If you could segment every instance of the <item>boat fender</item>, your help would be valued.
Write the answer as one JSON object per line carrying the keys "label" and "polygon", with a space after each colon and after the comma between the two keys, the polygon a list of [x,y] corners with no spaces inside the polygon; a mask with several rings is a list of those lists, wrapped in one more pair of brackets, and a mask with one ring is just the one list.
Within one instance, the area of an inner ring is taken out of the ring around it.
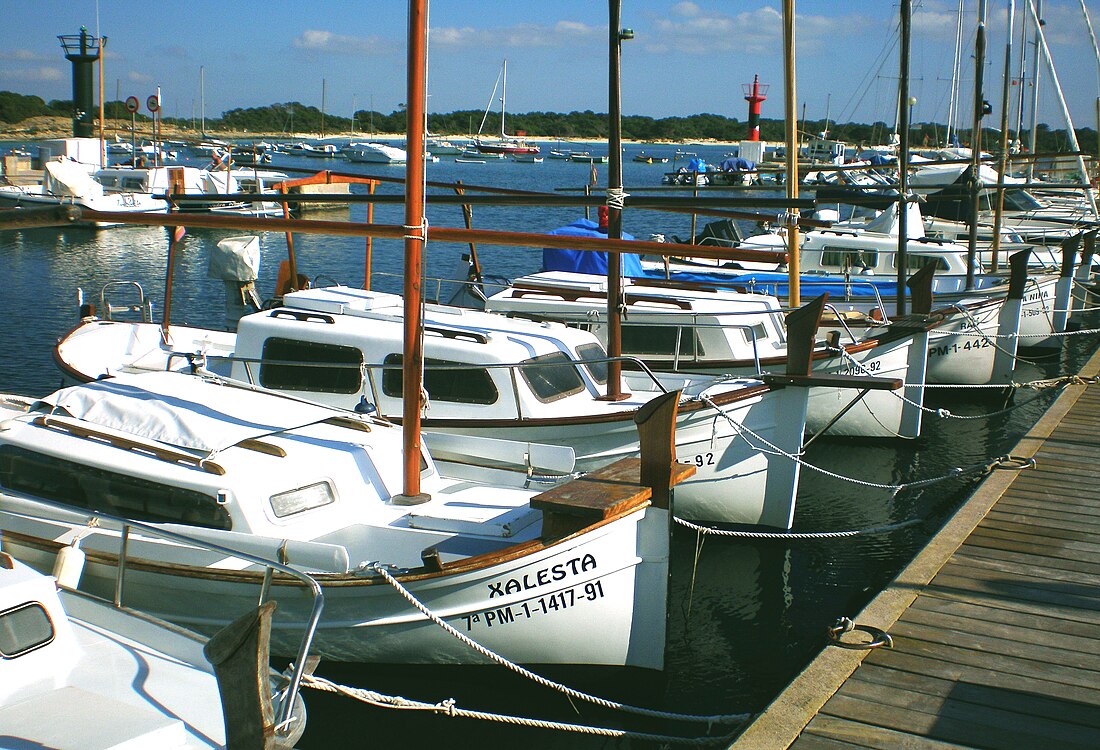
{"label": "boat fender", "polygon": [[58,553],[53,570],[53,575],[56,579],[59,587],[72,590],[77,590],[81,578],[86,557],[84,552],[79,545],[79,537],[69,545],[62,548]]}

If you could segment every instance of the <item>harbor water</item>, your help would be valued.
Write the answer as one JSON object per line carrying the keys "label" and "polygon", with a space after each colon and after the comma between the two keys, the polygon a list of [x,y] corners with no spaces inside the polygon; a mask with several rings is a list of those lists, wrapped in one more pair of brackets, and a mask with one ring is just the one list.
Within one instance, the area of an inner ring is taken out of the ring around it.
{"label": "harbor water", "polygon": [[[600,669],[545,669],[553,679],[610,699],[682,714],[728,714],[759,711],[826,643],[826,630],[839,616],[852,616],[909,560],[973,487],[979,475],[965,471],[1006,453],[1058,394],[1056,390],[1017,389],[1009,400],[1000,391],[944,389],[926,397],[945,412],[926,415],[923,435],[915,441],[817,439],[806,449],[794,532],[839,532],[887,527],[875,533],[807,539],[706,538],[678,525],[673,532],[667,668],[660,674]],[[0,232],[0,276],[3,280],[0,334],[0,391],[43,396],[61,383],[51,355],[54,342],[77,322],[80,289],[88,302],[100,304],[100,290],[110,282],[137,281],[161,315],[168,234],[165,228],[123,227],[101,230],[74,228]],[[497,667],[387,667],[322,663],[317,672],[339,683],[431,703],[454,699],[457,707],[547,720],[694,737],[708,733],[706,724],[639,718],[574,700]],[[584,736],[412,711],[389,711],[339,696],[306,691],[309,721],[301,748],[404,747],[443,743],[456,747],[657,747],[653,743]],[[488,160],[483,164],[463,164],[445,157],[427,166],[427,179],[528,190],[577,189],[589,182],[593,165],[547,159],[541,164]],[[242,232],[190,229],[180,247],[172,296],[172,322],[211,327],[225,325],[222,282],[207,278],[206,250],[219,240]],[[320,283],[363,284],[365,243],[357,238],[295,235],[298,270]],[[473,215],[474,227],[545,233],[584,214],[571,208],[477,207]],[[1099,344],[1096,335],[1069,336],[1060,350],[1028,351],[1015,376],[1019,383],[1074,372]],[[510,277],[539,270],[540,249],[479,246],[478,253],[484,273]],[[627,210],[623,230],[643,240],[656,233],[689,237],[692,229],[688,215]],[[372,288],[400,292],[402,242],[374,240]],[[404,168],[279,156],[272,165],[401,176]],[[658,187],[662,173],[682,164],[642,164],[629,159],[641,146],[630,146],[623,164],[626,187]],[[262,235],[261,296],[272,292],[278,267],[287,250],[283,234]],[[451,277],[468,247],[432,243],[427,248],[427,275]],[[463,226],[459,206],[429,206],[428,221],[435,226]],[[311,214],[310,218],[366,220],[365,204]],[[378,206],[375,222],[403,224],[401,206]],[[717,145],[691,148],[712,163],[725,154]],[[939,477],[946,480],[894,492],[886,487]],[[606,185],[606,164],[596,164],[600,185]],[[110,292],[111,301],[125,301],[125,287]],[[715,724],[708,732],[720,736],[733,729]],[[400,186],[387,184],[379,192],[400,193]]]}

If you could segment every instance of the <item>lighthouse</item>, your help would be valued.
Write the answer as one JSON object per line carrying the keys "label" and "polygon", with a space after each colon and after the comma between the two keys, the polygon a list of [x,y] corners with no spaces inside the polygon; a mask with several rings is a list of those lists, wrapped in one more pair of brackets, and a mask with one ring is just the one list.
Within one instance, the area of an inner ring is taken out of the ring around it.
{"label": "lighthouse", "polygon": [[760,141],[760,131],[759,124],[761,108],[761,103],[766,100],[766,94],[769,87],[767,84],[760,84],[758,75],[754,75],[754,80],[752,84],[743,84],[743,89],[745,93],[745,99],[749,104],[748,129],[748,141]]}
{"label": "lighthouse", "polygon": [[85,27],[81,27],[80,35],[63,35],[58,37],[65,52],[65,56],[72,64],[73,100],[72,126],[74,137],[94,137],[94,124],[93,63],[99,60],[101,38],[89,35]]}

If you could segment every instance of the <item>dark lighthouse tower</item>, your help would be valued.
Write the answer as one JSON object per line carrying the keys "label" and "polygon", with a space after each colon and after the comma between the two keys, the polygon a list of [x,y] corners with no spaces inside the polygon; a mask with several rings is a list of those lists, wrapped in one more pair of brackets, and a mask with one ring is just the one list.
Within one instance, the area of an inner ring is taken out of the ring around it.
{"label": "dark lighthouse tower", "polygon": [[759,120],[760,122],[761,103],[766,100],[766,95],[769,85],[760,83],[756,74],[752,84],[743,84],[744,98],[749,103],[748,136],[748,141],[760,141],[760,136]]}
{"label": "dark lighthouse tower", "polygon": [[58,37],[65,52],[66,59],[72,62],[73,102],[73,112],[72,117],[74,137],[94,137],[94,88],[93,65],[100,57],[100,38],[90,35],[83,26],[79,35],[62,35]]}

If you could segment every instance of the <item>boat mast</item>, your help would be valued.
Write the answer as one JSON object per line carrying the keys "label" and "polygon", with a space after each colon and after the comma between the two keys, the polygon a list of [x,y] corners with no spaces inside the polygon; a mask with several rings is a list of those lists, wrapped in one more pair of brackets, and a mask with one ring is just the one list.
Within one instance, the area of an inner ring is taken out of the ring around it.
{"label": "boat mast", "polygon": [[200,66],[200,112],[201,134],[202,141],[206,139],[205,122],[205,109],[204,86],[204,66]]}
{"label": "boat mast", "polygon": [[1009,0],[1008,21],[1003,76],[1001,114],[1001,151],[999,161],[999,171],[994,218],[991,254],[992,272],[999,271],[1000,232],[1002,224],[1006,174],[1008,169],[1008,151],[1009,147],[1008,124],[1010,102],[1012,37],[1014,32],[1015,0]]}
{"label": "boat mast", "polygon": [[950,147],[955,129],[955,124],[957,119],[958,99],[958,87],[961,70],[961,53],[962,31],[963,0],[959,0],[959,4],[957,16],[957,22],[951,85],[950,90],[949,111],[947,119],[947,131],[944,145]]}
{"label": "boat mast", "polygon": [[[784,0],[783,19],[784,51],[785,103],[786,154],[787,163],[786,190],[788,199],[797,199],[799,192],[797,110],[795,80],[795,0]],[[788,306],[794,308],[800,307],[800,275],[798,208],[787,208],[786,221],[789,283]]]}
{"label": "boat mast", "polygon": [[403,494],[394,501],[406,504],[415,504],[427,501],[429,497],[420,491],[420,472],[421,376],[423,365],[421,282],[424,246],[426,242],[424,142],[426,98],[427,0],[409,0],[407,79],[407,127],[406,147],[408,151],[405,186],[404,342],[403,351],[403,443],[404,449]]}
{"label": "boat mast", "polygon": [[[1029,151],[1032,156],[1037,152],[1037,133],[1036,129],[1039,98],[1039,87],[1041,70],[1040,59],[1040,38],[1041,32],[1039,19],[1041,19],[1043,14],[1042,0],[1034,2],[1029,2],[1030,15],[1035,19],[1034,48],[1034,80],[1033,84],[1030,117]],[[1027,182],[1031,183],[1034,179],[1035,160],[1033,158],[1028,160],[1028,169]]]}
{"label": "boat mast", "polygon": [[506,100],[507,76],[507,60],[503,60],[502,77],[501,115],[501,128],[500,135],[503,140],[506,137],[505,124]]}
{"label": "boat mast", "polygon": [[977,256],[977,227],[981,187],[982,182],[980,176],[982,123],[984,98],[983,89],[987,7],[986,0],[979,0],[978,9],[978,22],[975,43],[975,71],[973,125],[971,137],[971,162],[970,197],[971,209],[969,219],[966,290],[974,289],[975,277],[974,263]]}
{"label": "boat mast", "polygon": [[[609,114],[607,209],[608,218],[607,235],[609,239],[622,239],[622,210],[624,198],[622,180],[621,115],[621,44],[623,37],[621,29],[621,0],[609,0],[609,66],[608,70]],[[622,356],[621,335],[621,306],[623,293],[621,261],[621,253],[608,250],[607,254],[608,306],[608,371],[606,400],[615,401],[625,398],[621,391],[621,362],[617,358]]]}
{"label": "boat mast", "polygon": [[1045,33],[1041,27],[1034,4],[1029,3],[1044,59],[1047,65],[1061,108],[1070,144],[1071,150],[1077,153],[1076,160],[1084,191],[1087,200],[1093,217],[1097,217],[1097,207],[1094,194],[1091,187],[1087,169],[1083,159],[1073,123],[1045,37]]}
{"label": "boat mast", "polygon": [[907,314],[906,294],[908,222],[908,181],[910,128],[909,115],[911,108],[907,105],[909,98],[911,19],[912,15],[911,0],[901,0],[899,82],[899,139],[898,146],[899,176],[897,270],[896,314],[900,318]]}

